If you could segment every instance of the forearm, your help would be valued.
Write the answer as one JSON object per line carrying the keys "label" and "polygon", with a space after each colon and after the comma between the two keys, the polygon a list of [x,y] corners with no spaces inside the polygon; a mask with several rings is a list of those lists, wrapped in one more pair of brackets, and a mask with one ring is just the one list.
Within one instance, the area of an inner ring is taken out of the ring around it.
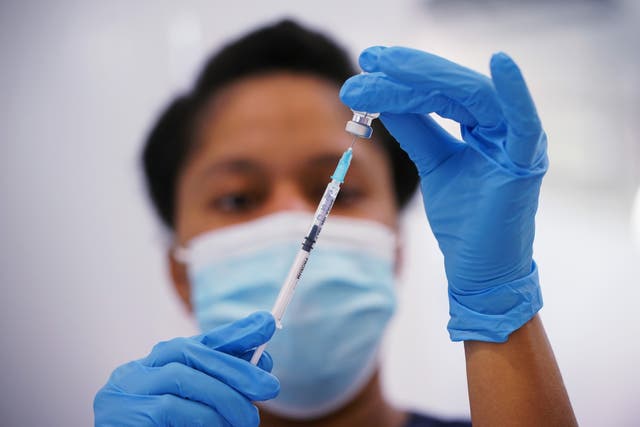
{"label": "forearm", "polygon": [[511,335],[506,343],[494,343],[475,341],[465,341],[465,350],[468,384],[472,421],[474,426],[575,426],[577,423],[555,359],[540,318],[536,316]]}

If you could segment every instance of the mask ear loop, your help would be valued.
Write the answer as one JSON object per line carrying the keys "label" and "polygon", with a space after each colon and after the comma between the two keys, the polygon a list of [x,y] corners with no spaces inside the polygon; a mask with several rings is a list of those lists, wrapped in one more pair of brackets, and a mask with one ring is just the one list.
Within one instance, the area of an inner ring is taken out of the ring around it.
{"label": "mask ear loop", "polygon": [[189,249],[182,246],[177,246],[172,249],[172,253],[175,260],[183,264],[188,264],[190,260],[190,253]]}

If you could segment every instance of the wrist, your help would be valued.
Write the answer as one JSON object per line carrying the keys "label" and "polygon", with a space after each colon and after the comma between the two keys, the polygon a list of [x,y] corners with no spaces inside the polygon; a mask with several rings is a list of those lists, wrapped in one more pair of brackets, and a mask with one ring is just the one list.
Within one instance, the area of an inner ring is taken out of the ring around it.
{"label": "wrist", "polygon": [[451,341],[462,341],[471,340],[491,342],[505,342],[513,331],[518,329],[532,318],[542,307],[543,303],[540,289],[537,265],[533,261],[531,270],[529,274],[519,279],[484,290],[470,292],[458,289],[450,282],[448,289],[451,317],[448,325]]}

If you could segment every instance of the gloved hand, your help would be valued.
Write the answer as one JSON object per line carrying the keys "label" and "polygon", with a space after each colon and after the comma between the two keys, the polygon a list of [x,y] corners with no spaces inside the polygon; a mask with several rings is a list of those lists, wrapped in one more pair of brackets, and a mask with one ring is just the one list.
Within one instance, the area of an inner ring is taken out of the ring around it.
{"label": "gloved hand", "polygon": [[251,401],[261,401],[273,398],[279,393],[279,381],[269,373],[273,365],[270,357],[265,351],[256,367],[248,362],[253,353],[252,349],[269,340],[274,333],[275,327],[273,316],[267,312],[257,312],[247,317],[193,338],[178,338],[157,344],[146,358],[127,363],[114,371],[107,383],[97,394],[94,401],[95,426],[102,426],[259,426],[259,413]]}
{"label": "gloved hand", "polygon": [[[495,54],[491,60],[491,79],[437,56],[408,48],[371,47],[360,55],[360,67],[368,73],[351,77],[343,86],[340,95],[343,102],[354,110],[381,113],[380,120],[415,163],[421,178],[421,189],[428,219],[444,257],[448,285],[451,318],[448,327],[452,340],[506,341],[509,334],[531,319],[542,306],[537,269],[532,257],[534,222],[541,180],[547,169],[546,139],[534,105],[520,71],[514,62],[504,53]],[[460,123],[463,142],[456,139],[426,114],[433,112]]]}

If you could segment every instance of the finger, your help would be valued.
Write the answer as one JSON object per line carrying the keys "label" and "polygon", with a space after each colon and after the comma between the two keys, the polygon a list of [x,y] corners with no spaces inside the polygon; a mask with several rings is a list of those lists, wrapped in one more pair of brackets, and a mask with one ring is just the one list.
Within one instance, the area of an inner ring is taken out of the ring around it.
{"label": "finger", "polygon": [[430,116],[415,114],[400,114],[384,113],[379,117],[385,127],[398,142],[418,168],[419,175],[423,177],[464,146],[438,124]]}
{"label": "finger", "polygon": [[227,384],[252,400],[266,400],[274,397],[279,393],[280,385],[276,377],[266,371],[235,356],[213,350],[192,339],[184,338],[172,340],[157,346],[148,357],[139,361],[142,365],[150,367],[158,367],[173,363],[180,363],[202,372]]}
{"label": "finger", "polygon": [[363,71],[368,72],[375,72],[379,71],[378,61],[379,55],[387,48],[383,46],[372,46],[362,51],[359,57],[359,64]]}
{"label": "finger", "polygon": [[125,389],[128,394],[145,395],[173,395],[181,398],[199,402],[212,408],[232,425],[257,425],[259,420],[257,408],[243,395],[226,384],[199,371],[178,363],[173,363],[160,367],[147,367],[140,365],[139,369],[130,378]]}
{"label": "finger", "polygon": [[[162,402],[160,407],[161,415],[163,420],[160,425],[179,427],[206,426],[209,427],[235,427],[236,425],[229,422],[222,415],[211,408],[201,403],[187,400],[171,395],[164,395],[162,396],[154,396],[153,398]],[[259,414],[258,416],[258,422],[254,424],[245,424],[249,426],[259,426]]]}
{"label": "finger", "polygon": [[476,117],[461,103],[451,99],[436,89],[431,90],[406,84],[395,80],[381,73],[371,73],[353,76],[344,83],[340,92],[341,101],[354,110],[375,112],[428,114],[434,112],[445,118],[449,118],[467,126],[472,127],[478,124]]}
{"label": "finger", "polygon": [[504,53],[497,53],[492,56],[490,65],[493,81],[504,116],[508,126],[508,134],[506,150],[511,160],[520,166],[527,167],[536,162],[546,150],[546,139],[532,98],[519,68],[511,58]]}
{"label": "finger", "polygon": [[363,69],[375,73],[383,73],[393,80],[426,93],[439,93],[444,97],[464,107],[477,121],[481,126],[492,127],[500,123],[502,116],[500,107],[491,80],[486,76],[436,55],[421,51],[402,47],[385,48],[377,46],[366,50],[361,54],[360,63]]}
{"label": "finger", "polygon": [[237,355],[242,354],[268,341],[273,335],[275,331],[275,321],[272,314],[266,311],[259,311],[253,313],[246,317],[237,321],[219,327],[212,330],[201,336],[201,342],[210,348],[231,354]]}
{"label": "finger", "polygon": [[[269,353],[265,351],[262,354],[257,364],[257,366],[266,371],[270,373],[273,368],[273,362],[272,358]],[[250,350],[241,355],[237,356],[246,361],[249,362],[253,356],[255,350]]]}
{"label": "finger", "polygon": [[[230,425],[220,414],[208,406],[199,402],[186,400],[172,395],[157,396],[124,394],[114,390],[107,390],[96,396],[94,404],[95,425],[106,425],[111,426],[134,427],[153,425],[188,426],[198,425],[216,427],[229,427]],[[118,410],[114,410],[114,401],[118,404]]]}

